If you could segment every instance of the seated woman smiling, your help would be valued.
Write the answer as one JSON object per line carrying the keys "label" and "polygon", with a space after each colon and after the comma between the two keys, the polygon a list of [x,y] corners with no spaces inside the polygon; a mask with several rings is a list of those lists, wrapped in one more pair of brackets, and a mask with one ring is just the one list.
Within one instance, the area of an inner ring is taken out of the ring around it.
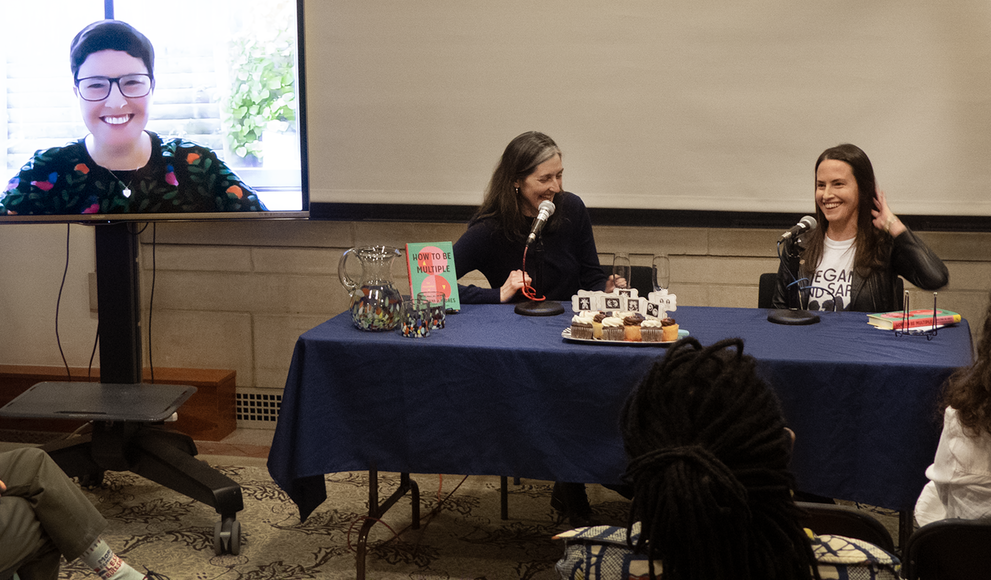
{"label": "seated woman smiling", "polygon": [[776,287],[772,300],[775,309],[793,308],[814,310],[878,312],[895,310],[903,297],[897,295],[896,279],[901,276],[920,289],[936,290],[949,282],[948,270],[938,256],[890,210],[884,190],[878,188],[873,167],[865,152],[855,145],[843,144],[825,150],[816,161],[814,198],[818,228],[801,235],[797,241],[786,248],[786,256],[779,268]]}

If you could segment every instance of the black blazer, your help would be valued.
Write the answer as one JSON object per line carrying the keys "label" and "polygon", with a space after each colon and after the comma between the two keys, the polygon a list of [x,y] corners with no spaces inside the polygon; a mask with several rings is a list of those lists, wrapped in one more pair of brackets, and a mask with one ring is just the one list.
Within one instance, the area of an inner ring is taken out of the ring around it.
{"label": "black blazer", "polygon": [[[910,230],[906,231],[893,239],[893,243],[887,266],[873,271],[866,277],[861,277],[855,273],[851,285],[851,295],[849,305],[845,310],[867,312],[879,312],[896,310],[901,302],[901,297],[896,295],[896,278],[901,276],[917,287],[926,290],[936,290],[948,284],[949,276],[946,266],[930,248]],[[804,250],[799,239],[795,244],[796,248],[783,259],[778,271],[777,281],[772,302],[774,307],[780,309],[801,308],[798,286],[788,286],[798,275],[800,254]]]}

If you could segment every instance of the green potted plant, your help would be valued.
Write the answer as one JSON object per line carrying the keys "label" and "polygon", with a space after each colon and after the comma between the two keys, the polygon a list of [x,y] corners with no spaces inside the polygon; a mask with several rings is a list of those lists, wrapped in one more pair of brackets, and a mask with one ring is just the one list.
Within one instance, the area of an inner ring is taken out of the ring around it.
{"label": "green potted plant", "polygon": [[[293,6],[286,0],[276,2],[259,2],[254,9],[245,11],[246,19],[244,25],[232,38],[230,46],[231,87],[223,111],[227,145],[231,153],[242,162],[234,162],[242,166],[260,166],[264,160],[264,134],[276,135],[296,131],[296,111],[294,67],[296,35]],[[272,22],[279,22],[281,26],[272,26]]]}

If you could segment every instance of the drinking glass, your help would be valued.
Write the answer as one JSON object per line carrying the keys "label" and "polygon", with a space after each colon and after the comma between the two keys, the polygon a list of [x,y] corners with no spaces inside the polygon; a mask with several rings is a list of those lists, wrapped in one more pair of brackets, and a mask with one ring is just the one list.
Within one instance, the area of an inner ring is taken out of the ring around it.
{"label": "drinking glass", "polygon": [[632,271],[630,259],[626,253],[618,253],[614,255],[612,273],[614,277],[614,285],[616,289],[626,289],[630,288],[631,273]]}
{"label": "drinking glass", "polygon": [[418,298],[404,300],[399,327],[402,336],[410,338],[420,338],[429,336],[430,332],[430,323],[427,303],[423,300]]}
{"label": "drinking glass", "polygon": [[652,281],[654,292],[669,288],[670,280],[670,267],[669,258],[665,255],[655,255],[652,264]]}
{"label": "drinking glass", "polygon": [[426,305],[426,315],[431,329],[441,329],[445,327],[446,313],[446,296],[443,292],[437,291],[430,291],[417,293],[418,303]]}

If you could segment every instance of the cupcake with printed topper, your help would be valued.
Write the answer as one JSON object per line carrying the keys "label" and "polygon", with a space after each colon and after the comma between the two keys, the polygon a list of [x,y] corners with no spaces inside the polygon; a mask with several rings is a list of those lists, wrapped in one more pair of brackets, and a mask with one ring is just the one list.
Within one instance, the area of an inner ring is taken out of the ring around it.
{"label": "cupcake with printed topper", "polygon": [[641,333],[641,325],[645,318],[643,315],[638,312],[623,312],[622,316],[624,323],[624,340],[634,342],[638,342],[642,340]]}
{"label": "cupcake with printed topper", "polygon": [[625,333],[623,319],[615,316],[611,316],[603,319],[603,340],[609,341],[620,342],[624,340]]}

